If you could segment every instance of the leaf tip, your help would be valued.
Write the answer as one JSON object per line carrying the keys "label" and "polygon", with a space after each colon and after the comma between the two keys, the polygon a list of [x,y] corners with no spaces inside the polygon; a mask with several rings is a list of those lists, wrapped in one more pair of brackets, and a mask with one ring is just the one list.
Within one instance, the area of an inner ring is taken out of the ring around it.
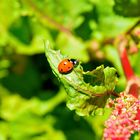
{"label": "leaf tip", "polygon": [[43,40],[44,44],[45,50],[49,48],[51,48],[50,45],[50,44],[49,40],[45,40],[47,41]]}

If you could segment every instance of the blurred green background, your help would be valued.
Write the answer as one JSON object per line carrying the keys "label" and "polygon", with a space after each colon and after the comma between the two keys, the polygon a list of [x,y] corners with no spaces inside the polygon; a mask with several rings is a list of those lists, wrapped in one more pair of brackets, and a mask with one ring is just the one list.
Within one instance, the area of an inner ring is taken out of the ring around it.
{"label": "blurred green background", "polygon": [[[114,38],[118,35],[127,31],[139,19],[140,13],[140,0],[88,0],[71,0],[67,1],[63,0],[1,0],[0,3],[0,140],[93,140],[97,140],[101,139],[104,126],[102,126],[108,115],[91,117],[80,117],[66,107],[65,103],[67,95],[57,78],[53,74],[44,54],[44,40],[49,40],[54,47],[54,49],[60,49],[62,53],[71,58],[79,59],[82,63],[84,70],[91,70],[102,64],[106,66],[112,66],[117,69],[119,78],[118,86],[115,90],[122,91],[125,87],[125,80],[117,52],[114,46],[103,44],[104,40]],[[137,74],[140,74],[139,61],[140,53],[132,57],[132,64]]]}

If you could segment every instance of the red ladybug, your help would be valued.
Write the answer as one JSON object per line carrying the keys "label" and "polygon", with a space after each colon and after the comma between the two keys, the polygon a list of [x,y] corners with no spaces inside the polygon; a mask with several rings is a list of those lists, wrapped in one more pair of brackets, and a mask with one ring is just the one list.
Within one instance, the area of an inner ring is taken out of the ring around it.
{"label": "red ladybug", "polygon": [[65,59],[61,61],[58,66],[58,71],[63,74],[67,74],[67,73],[71,72],[71,71],[73,68],[78,62],[77,60],[73,59]]}

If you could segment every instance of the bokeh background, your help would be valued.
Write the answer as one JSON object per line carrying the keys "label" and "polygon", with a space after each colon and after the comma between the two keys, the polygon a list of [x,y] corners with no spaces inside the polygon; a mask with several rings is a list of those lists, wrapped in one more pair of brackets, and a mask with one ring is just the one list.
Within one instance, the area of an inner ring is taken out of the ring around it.
{"label": "bokeh background", "polygon": [[[140,0],[76,0],[5,0],[0,0],[0,140],[97,140],[101,139],[104,126],[104,122],[107,118],[108,114],[103,116],[87,117],[80,117],[66,107],[65,103],[67,95],[63,87],[58,80],[53,74],[44,53],[44,40],[49,40],[53,47],[60,50],[64,54],[70,58],[81,60],[84,70],[91,70],[102,64],[106,66],[112,66],[116,68],[118,73],[119,79],[116,91],[122,91],[125,87],[125,80],[124,76],[116,48],[113,45],[106,43],[120,34],[124,33],[136,23],[140,15]],[[139,76],[140,72],[139,64],[140,54],[138,53],[130,58],[135,71]]]}

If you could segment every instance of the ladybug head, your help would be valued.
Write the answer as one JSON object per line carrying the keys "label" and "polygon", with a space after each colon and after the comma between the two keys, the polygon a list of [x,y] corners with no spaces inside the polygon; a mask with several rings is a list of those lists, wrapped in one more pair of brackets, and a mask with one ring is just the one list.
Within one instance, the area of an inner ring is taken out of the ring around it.
{"label": "ladybug head", "polygon": [[70,59],[70,61],[74,64],[72,65],[77,66],[79,63],[79,61],[75,59]]}

